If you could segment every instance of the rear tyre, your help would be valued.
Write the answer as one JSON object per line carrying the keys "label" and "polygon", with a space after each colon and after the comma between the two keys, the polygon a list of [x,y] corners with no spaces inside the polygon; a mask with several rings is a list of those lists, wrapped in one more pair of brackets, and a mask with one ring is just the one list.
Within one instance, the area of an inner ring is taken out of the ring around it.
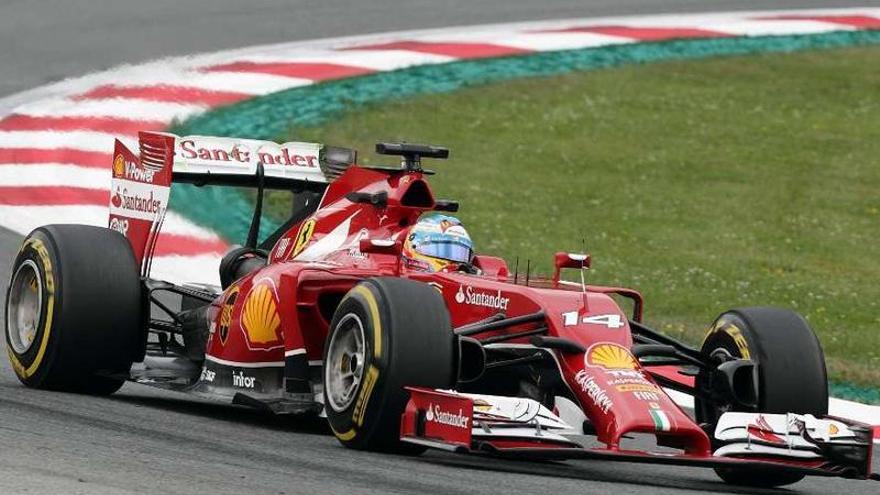
{"label": "rear tyre", "polygon": [[401,416],[409,396],[403,386],[418,386],[432,388],[450,388],[455,384],[454,359],[454,337],[447,309],[439,293],[429,285],[407,279],[389,278],[373,278],[361,282],[348,293],[335,311],[324,355],[324,404],[329,423],[337,439],[348,448],[414,454],[423,452],[424,448],[399,442]]}
{"label": "rear tyre", "polygon": [[6,300],[6,339],[9,358],[18,379],[27,387],[100,395],[112,394],[122,386],[134,359],[139,356],[143,346],[141,286],[138,267],[127,239],[119,233],[105,228],[81,225],[49,225],[34,230],[25,240],[15,260]]}
{"label": "rear tyre", "polygon": [[[750,359],[758,365],[758,406],[754,412],[811,414],[818,416],[827,414],[828,406],[827,376],[823,351],[815,334],[803,317],[789,310],[769,307],[756,307],[731,310],[720,315],[711,328],[702,345],[702,352],[706,357],[718,352],[725,352],[736,358]],[[732,468],[717,468],[716,473],[727,483],[747,486],[772,487],[787,485],[801,480],[806,475],[787,471]],[[714,426],[726,408],[703,401],[696,401],[697,420]],[[702,374],[697,377],[697,387],[709,382],[708,375]]]}

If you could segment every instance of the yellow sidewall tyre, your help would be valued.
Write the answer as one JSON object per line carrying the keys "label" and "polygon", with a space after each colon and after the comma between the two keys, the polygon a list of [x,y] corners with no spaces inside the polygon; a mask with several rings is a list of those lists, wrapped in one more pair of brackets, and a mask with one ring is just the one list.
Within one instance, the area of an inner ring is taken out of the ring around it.
{"label": "yellow sidewall tyre", "polygon": [[[399,442],[400,419],[409,396],[403,386],[418,386],[432,388],[452,388],[455,383],[454,337],[447,308],[437,290],[424,283],[398,278],[372,278],[359,283],[345,297],[335,311],[324,353],[324,406],[331,427],[338,440],[348,448],[411,454],[420,453],[423,448]],[[362,354],[354,352],[355,334],[362,334],[364,342],[362,356],[353,360],[343,356]],[[360,379],[356,382],[335,380],[341,374],[350,373],[354,368],[358,368]],[[355,387],[350,394],[340,393],[350,386]],[[347,355],[340,349],[352,350]]]}
{"label": "yellow sidewall tyre", "polygon": [[[828,414],[828,389],[824,354],[818,339],[803,317],[790,310],[770,307],[754,307],[730,310],[719,316],[710,328],[700,349],[706,357],[719,350],[725,351],[735,358],[750,359],[756,363],[758,371],[758,406],[755,412],[812,414],[818,416]],[[770,487],[789,485],[804,478],[803,474],[782,471],[730,468],[717,468],[716,473],[727,483],[747,486]],[[697,399],[695,410],[698,422],[714,425],[723,411],[710,404]],[[697,378],[697,387],[704,387],[709,380],[702,372]]]}
{"label": "yellow sidewall tyre", "polygon": [[[132,364],[143,348],[143,316],[140,279],[137,265],[127,240],[120,233],[104,228],[79,225],[51,225],[38,228],[27,236],[13,264],[12,277],[6,296],[6,335],[7,353],[17,378],[27,387],[102,395],[113,393],[122,386]],[[28,305],[20,302],[38,300],[38,310],[27,311]]]}

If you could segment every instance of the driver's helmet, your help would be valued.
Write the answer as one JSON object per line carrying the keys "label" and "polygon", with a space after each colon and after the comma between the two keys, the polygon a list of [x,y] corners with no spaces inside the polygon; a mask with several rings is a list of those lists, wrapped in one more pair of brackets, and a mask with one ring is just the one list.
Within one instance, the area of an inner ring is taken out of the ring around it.
{"label": "driver's helmet", "polygon": [[444,271],[470,264],[473,256],[473,244],[469,235],[457,218],[446,215],[432,215],[419,219],[409,232],[404,243],[402,254],[404,263],[408,268],[421,271],[432,272]]}

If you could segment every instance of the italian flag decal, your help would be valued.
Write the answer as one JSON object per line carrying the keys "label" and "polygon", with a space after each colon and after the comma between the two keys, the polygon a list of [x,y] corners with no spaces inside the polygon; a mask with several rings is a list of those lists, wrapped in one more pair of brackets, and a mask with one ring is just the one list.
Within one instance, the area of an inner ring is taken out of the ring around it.
{"label": "italian flag decal", "polygon": [[657,409],[650,409],[649,411],[654,423],[655,427],[657,431],[669,431],[671,428],[671,423],[668,417],[664,411]]}

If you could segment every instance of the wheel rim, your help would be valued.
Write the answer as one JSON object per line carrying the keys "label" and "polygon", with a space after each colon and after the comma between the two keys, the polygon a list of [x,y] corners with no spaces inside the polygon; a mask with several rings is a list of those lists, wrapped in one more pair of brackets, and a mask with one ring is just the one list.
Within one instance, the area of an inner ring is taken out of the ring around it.
{"label": "wheel rim", "polygon": [[38,268],[33,260],[28,259],[21,264],[16,271],[11,282],[6,316],[8,341],[16,354],[21,355],[27,352],[32,346],[36,337],[42,311],[42,302],[43,282]]}
{"label": "wheel rim", "polygon": [[334,411],[339,412],[343,411],[349,407],[355,398],[364,374],[366,351],[364,326],[360,318],[355,313],[349,313],[342,317],[339,321],[328,345],[327,358],[325,364],[325,389],[329,405]]}

